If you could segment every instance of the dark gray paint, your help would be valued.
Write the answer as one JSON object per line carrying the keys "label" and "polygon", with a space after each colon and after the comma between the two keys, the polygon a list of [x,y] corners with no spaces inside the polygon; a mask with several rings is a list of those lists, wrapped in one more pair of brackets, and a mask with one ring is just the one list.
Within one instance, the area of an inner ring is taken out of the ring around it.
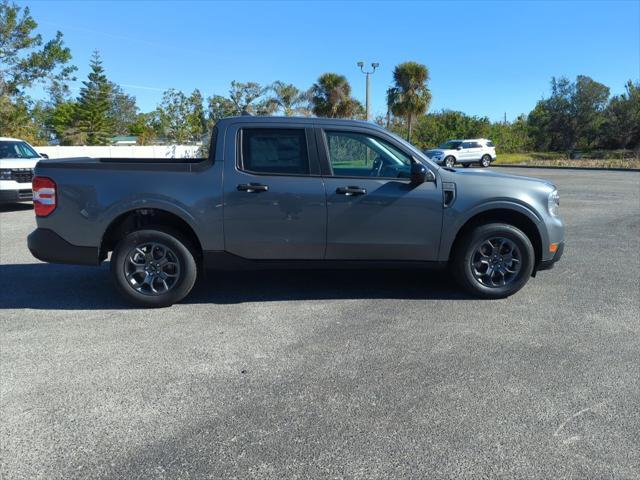
{"label": "dark gray paint", "polygon": [[[40,161],[35,174],[55,179],[58,187],[58,207],[48,218],[38,218],[38,226],[51,229],[73,245],[99,247],[107,227],[122,214],[141,208],[161,209],[177,215],[191,226],[205,251],[225,251],[247,258],[313,260],[323,259],[420,260],[446,261],[456,235],[465,222],[480,212],[496,208],[506,208],[524,213],[536,224],[544,245],[564,240],[564,228],[561,220],[548,214],[546,205],[548,194],[555,187],[546,181],[473,170],[451,172],[432,164],[420,151],[378,126],[365,122],[328,119],[239,117],[218,121],[218,143],[209,160],[183,161],[175,164],[149,161],[120,162],[85,159]],[[316,129],[315,139],[323,128],[349,129],[377,135],[399,147],[431,170],[436,181],[413,187],[402,179],[354,178],[334,178],[327,176],[326,155],[320,142],[312,142],[311,156],[325,175],[301,177],[252,175],[239,171],[236,162],[236,131],[243,126]],[[442,201],[442,183],[456,184],[457,198],[451,207],[443,208]],[[334,194],[337,187],[359,185],[367,188],[367,196],[345,197]],[[258,193],[238,192],[237,184],[252,182],[269,184],[269,191]],[[542,261],[553,257],[544,247]]]}

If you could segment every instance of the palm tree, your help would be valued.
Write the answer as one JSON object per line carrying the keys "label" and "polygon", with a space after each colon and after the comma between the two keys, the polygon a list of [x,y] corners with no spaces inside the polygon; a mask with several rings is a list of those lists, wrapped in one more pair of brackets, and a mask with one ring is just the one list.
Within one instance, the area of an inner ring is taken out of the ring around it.
{"label": "palm tree", "polygon": [[305,109],[304,107],[308,100],[308,96],[292,84],[287,84],[281,81],[276,81],[268,88],[274,93],[267,101],[273,104],[276,110],[280,110],[286,116],[293,116],[297,114],[304,114]]}
{"label": "palm tree", "polygon": [[396,66],[394,70],[393,75],[395,85],[387,91],[387,100],[391,110],[394,115],[406,117],[408,129],[408,140],[411,141],[413,119],[417,115],[425,113],[429,105],[431,98],[431,94],[427,86],[429,79],[429,74],[426,66],[415,62],[406,62]]}
{"label": "palm tree", "polygon": [[363,113],[363,108],[361,104],[351,96],[351,88],[346,78],[342,75],[334,73],[325,73],[319,77],[317,82],[312,86],[309,92],[311,99],[312,109],[314,114],[320,117],[337,118],[351,118]]}

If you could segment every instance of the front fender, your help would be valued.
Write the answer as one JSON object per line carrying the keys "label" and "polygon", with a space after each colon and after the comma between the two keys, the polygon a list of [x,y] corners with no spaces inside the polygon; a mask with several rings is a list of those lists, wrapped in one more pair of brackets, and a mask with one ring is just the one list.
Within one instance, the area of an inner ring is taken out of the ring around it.
{"label": "front fender", "polygon": [[516,199],[497,199],[477,205],[471,209],[459,210],[455,208],[456,204],[444,211],[442,232],[439,251],[439,261],[448,261],[455,239],[462,228],[470,221],[479,215],[495,210],[510,210],[525,215],[535,226],[540,236],[543,245],[548,243],[547,235],[543,220],[539,214],[529,205]]}

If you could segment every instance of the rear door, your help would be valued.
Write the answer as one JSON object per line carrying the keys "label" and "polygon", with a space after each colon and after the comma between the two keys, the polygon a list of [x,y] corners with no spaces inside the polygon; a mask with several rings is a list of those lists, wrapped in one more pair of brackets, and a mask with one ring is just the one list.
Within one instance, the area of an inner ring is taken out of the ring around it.
{"label": "rear door", "polygon": [[225,156],[224,193],[224,219],[225,251],[249,259],[323,259],[326,242],[326,200],[323,180],[320,175],[313,129],[282,124],[276,127],[273,123],[262,125],[253,123],[242,127],[232,126],[227,130],[225,151],[229,154]]}
{"label": "rear door", "polygon": [[469,161],[479,161],[482,155],[482,145],[476,141],[470,142],[464,142],[465,145],[464,150],[466,152],[465,159]]}
{"label": "rear door", "polygon": [[436,260],[440,238],[443,209],[441,185],[430,181],[417,186],[409,184],[411,154],[406,152],[390,137],[365,129],[328,127],[318,130],[319,155],[325,178],[328,218],[326,260]]}

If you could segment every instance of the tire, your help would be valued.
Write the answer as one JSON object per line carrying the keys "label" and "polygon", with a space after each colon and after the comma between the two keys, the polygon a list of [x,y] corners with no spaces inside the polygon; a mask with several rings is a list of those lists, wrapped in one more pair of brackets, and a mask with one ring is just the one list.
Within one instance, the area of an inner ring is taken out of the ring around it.
{"label": "tire", "polygon": [[480,163],[481,166],[485,168],[490,166],[491,162],[491,156],[489,155],[485,155],[483,156],[482,157]]}
{"label": "tire", "polygon": [[[493,223],[480,226],[465,234],[457,245],[454,253],[452,266],[454,275],[459,284],[471,294],[480,298],[491,299],[503,298],[512,295],[523,287],[531,276],[534,267],[535,257],[534,249],[530,240],[522,231],[511,225],[499,223]],[[499,247],[496,255],[496,247]]]}
{"label": "tire", "polygon": [[455,164],[456,160],[455,157],[451,156],[447,156],[444,160],[443,162],[445,166],[449,168],[453,168]]}
{"label": "tire", "polygon": [[160,227],[148,227],[144,229],[131,232],[116,245],[111,260],[111,273],[117,289],[124,298],[134,305],[153,308],[169,306],[180,301],[189,294],[195,283],[197,276],[197,267],[192,246],[176,232]]}

